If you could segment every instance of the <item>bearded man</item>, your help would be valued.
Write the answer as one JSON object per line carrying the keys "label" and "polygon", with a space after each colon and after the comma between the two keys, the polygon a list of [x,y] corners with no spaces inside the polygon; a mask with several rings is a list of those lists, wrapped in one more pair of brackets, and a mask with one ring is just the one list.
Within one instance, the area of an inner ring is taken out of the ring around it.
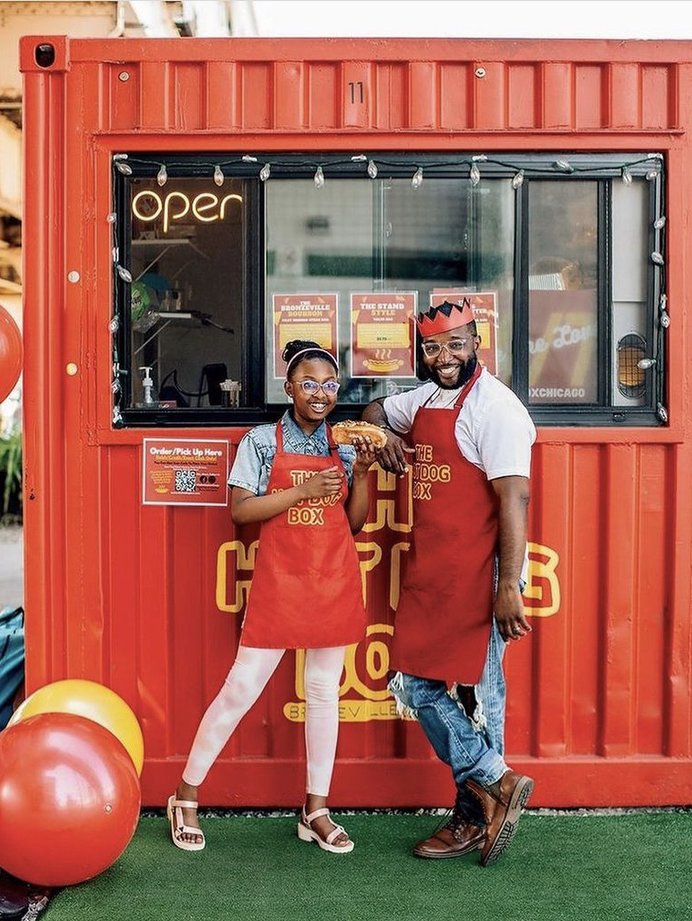
{"label": "bearded man", "polygon": [[483,867],[493,863],[509,845],[533,788],[533,780],[512,771],[503,758],[505,697],[502,657],[506,643],[526,636],[532,630],[525,618],[521,590],[526,551],[531,447],[537,434],[528,413],[514,393],[477,362],[480,340],[470,305],[445,302],[417,318],[422,361],[429,380],[416,389],[373,401],[364,411],[362,419],[384,426],[389,438],[377,461],[384,469],[400,475],[413,468],[413,532],[396,615],[391,661],[396,672],[389,685],[399,704],[417,718],[439,758],[451,767],[458,794],[448,822],[414,847],[415,856],[435,859],[457,857],[478,849]]}

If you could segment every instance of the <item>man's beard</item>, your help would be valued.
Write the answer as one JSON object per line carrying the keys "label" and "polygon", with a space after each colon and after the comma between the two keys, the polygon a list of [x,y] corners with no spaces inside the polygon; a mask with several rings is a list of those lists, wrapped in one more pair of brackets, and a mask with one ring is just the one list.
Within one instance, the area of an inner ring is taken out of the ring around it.
{"label": "man's beard", "polygon": [[477,366],[477,357],[475,353],[464,363],[459,365],[459,375],[457,380],[454,384],[449,384],[442,381],[433,367],[428,369],[431,379],[442,389],[446,389],[453,390],[458,389],[468,382],[472,376]]}

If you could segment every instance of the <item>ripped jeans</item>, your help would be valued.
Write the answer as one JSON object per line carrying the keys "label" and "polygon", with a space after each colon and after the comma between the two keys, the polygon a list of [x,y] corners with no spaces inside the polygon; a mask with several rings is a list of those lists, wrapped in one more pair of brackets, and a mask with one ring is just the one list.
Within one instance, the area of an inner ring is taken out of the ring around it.
{"label": "ripped jeans", "polygon": [[482,817],[473,798],[465,791],[464,782],[471,777],[484,787],[499,780],[508,769],[503,757],[506,690],[502,662],[506,644],[502,639],[496,624],[493,620],[486,662],[480,682],[475,688],[476,710],[470,717],[461,704],[451,695],[445,682],[401,673],[396,674],[389,686],[397,701],[405,708],[413,712],[439,758],[450,766],[459,793],[457,805],[473,820],[481,825]]}

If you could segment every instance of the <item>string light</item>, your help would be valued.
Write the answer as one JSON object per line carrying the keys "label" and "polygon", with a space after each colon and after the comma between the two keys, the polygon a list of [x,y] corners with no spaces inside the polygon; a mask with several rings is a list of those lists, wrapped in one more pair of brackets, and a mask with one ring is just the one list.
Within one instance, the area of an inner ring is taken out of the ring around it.
{"label": "string light", "polygon": [[314,183],[316,188],[321,189],[325,183],[325,179],[322,167],[318,166],[314,175]]}
{"label": "string light", "polygon": [[132,283],[133,279],[131,273],[127,269],[120,265],[116,265],[116,270],[119,277],[124,281],[128,283]]}
{"label": "string light", "polygon": [[667,311],[667,296],[664,292],[660,297],[659,302],[659,309],[660,313],[659,318],[660,325],[665,329],[669,327],[671,322],[670,317]]}
{"label": "string light", "polygon": [[661,252],[653,251],[650,256],[652,262],[657,265],[661,266],[665,265],[664,259]]}
{"label": "string light", "polygon": [[106,219],[107,223],[112,224],[116,224],[117,220],[117,214],[116,212],[112,212],[107,215]]}
{"label": "string light", "polygon": [[654,221],[653,225],[654,229],[660,230],[665,226],[666,222],[666,217],[663,215]]}
{"label": "string light", "polygon": [[[661,174],[661,164],[650,165],[652,160],[661,161],[661,154],[651,154],[622,163],[606,162],[600,164],[592,162],[574,164],[564,157],[559,157],[551,163],[541,160],[518,163],[503,157],[494,157],[483,154],[476,154],[455,160],[450,158],[416,167],[411,182],[412,188],[419,188],[423,180],[423,169],[434,172],[437,168],[467,168],[471,185],[476,186],[482,177],[479,164],[485,163],[511,172],[512,187],[517,191],[532,174],[544,179],[549,169],[569,175],[597,176],[602,173],[611,177],[616,170],[624,183],[630,185],[636,176],[645,176],[647,180],[656,180]],[[288,174],[295,172],[304,174],[306,170],[313,170],[315,177],[321,173],[324,180],[324,168],[337,169],[341,166],[364,163],[369,178],[375,179],[384,167],[393,167],[396,171],[391,174],[393,179],[404,178],[406,165],[403,161],[390,162],[386,159],[359,154],[355,154],[343,159],[331,159],[326,165],[290,157],[284,160],[279,156],[263,164],[256,174],[264,183],[277,168]],[[169,180],[171,170],[175,169],[177,176],[181,168],[188,167],[189,161],[174,162],[170,159],[165,163],[131,157],[127,154],[114,154],[113,161],[115,168],[125,176],[133,175],[133,166],[157,167],[156,180],[162,186]],[[258,164],[260,159],[256,155],[244,154],[208,165],[215,184],[220,187],[224,183],[227,171],[232,169],[234,164]],[[501,173],[493,172],[492,177],[503,178]],[[196,168],[202,165],[198,160],[194,160]],[[241,170],[240,175],[245,176],[248,172]],[[321,187],[319,179],[315,184]]]}

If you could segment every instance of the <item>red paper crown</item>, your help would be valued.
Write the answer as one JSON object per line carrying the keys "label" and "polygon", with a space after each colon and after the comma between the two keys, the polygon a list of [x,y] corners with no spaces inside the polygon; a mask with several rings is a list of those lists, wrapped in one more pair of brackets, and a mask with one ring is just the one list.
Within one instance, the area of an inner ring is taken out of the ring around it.
{"label": "red paper crown", "polygon": [[468,324],[474,321],[474,314],[468,301],[465,297],[461,305],[445,301],[438,306],[432,307],[425,313],[420,313],[416,319],[417,327],[422,338],[449,331]]}

